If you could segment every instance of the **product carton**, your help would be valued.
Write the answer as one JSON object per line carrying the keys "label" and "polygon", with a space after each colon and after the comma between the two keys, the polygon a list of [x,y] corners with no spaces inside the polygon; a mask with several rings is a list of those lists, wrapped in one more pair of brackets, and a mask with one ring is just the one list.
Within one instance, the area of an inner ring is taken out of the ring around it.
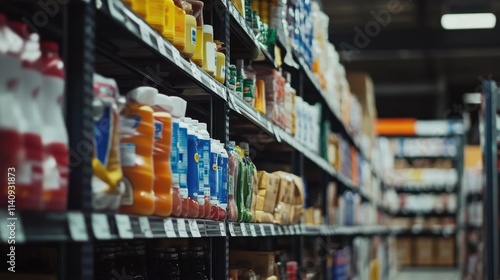
{"label": "product carton", "polygon": [[396,242],[397,254],[399,262],[399,265],[404,266],[411,266],[413,263],[413,243],[411,238],[407,237],[398,237]]}
{"label": "product carton", "polygon": [[418,237],[416,238],[415,251],[415,265],[420,266],[427,266],[435,264],[434,239],[430,237]]}
{"label": "product carton", "polygon": [[248,268],[254,270],[261,278],[264,277],[265,278],[273,276],[275,260],[275,252],[269,251],[230,251],[230,256],[229,258],[231,267],[235,267]]}
{"label": "product carton", "polygon": [[446,238],[442,237],[435,240],[435,254],[436,258],[435,261],[435,265],[442,266],[453,266],[455,263],[455,242],[454,238]]}

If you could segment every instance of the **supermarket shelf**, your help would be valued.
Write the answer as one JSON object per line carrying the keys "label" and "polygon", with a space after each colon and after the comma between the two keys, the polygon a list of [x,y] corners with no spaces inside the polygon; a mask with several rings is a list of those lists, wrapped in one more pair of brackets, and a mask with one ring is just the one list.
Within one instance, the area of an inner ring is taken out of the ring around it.
{"label": "supermarket shelf", "polygon": [[402,159],[450,159],[455,160],[457,159],[457,155],[410,155],[398,154],[394,154],[395,158]]}
{"label": "supermarket shelf", "polygon": [[390,229],[391,234],[396,235],[443,235],[447,236],[448,235],[452,235],[456,233],[456,227],[454,226],[438,226],[429,228],[419,227],[414,227],[410,228],[400,227],[391,227],[391,231]]}
{"label": "supermarket shelf", "polygon": [[[264,62],[274,66],[274,68],[278,68],[275,60],[267,49],[263,44],[258,41],[257,37],[254,33],[252,28],[246,21],[234,5],[230,2],[228,2],[228,9],[231,16],[231,25],[232,35],[235,35],[238,39],[238,41],[241,41],[249,51],[245,51],[245,55],[251,54],[249,55],[252,56],[247,58],[255,61]],[[237,52],[236,58],[237,56],[238,58],[240,53],[235,49],[238,49],[234,46],[235,42],[231,40],[232,45],[231,50],[232,53]]]}
{"label": "supermarket shelf", "polygon": [[419,194],[424,194],[422,193],[429,194],[451,194],[456,192],[456,188],[455,187],[449,188],[445,187],[435,188],[418,188],[402,187],[398,187],[396,188],[392,188],[398,193]]}
{"label": "supermarket shelf", "polygon": [[[174,77],[171,75],[180,75],[186,77],[198,87],[211,94],[226,100],[226,88],[196,65],[182,56],[179,52],[170,42],[166,40],[142,19],[133,12],[121,0],[101,0],[102,5],[98,5],[98,18],[106,22],[105,26],[100,25],[100,27],[97,31],[101,30],[102,34],[106,34],[106,39],[117,41],[118,38],[108,38],[110,33],[114,36],[125,36],[140,44],[145,49],[133,49],[138,53],[144,54],[144,57],[149,57],[158,64],[167,63],[174,67],[169,77]],[[109,58],[114,59],[119,59],[121,63],[129,63],[117,55],[125,50],[110,52],[98,46],[98,50]],[[144,77],[156,83],[163,81],[156,74],[152,74],[145,71],[139,70]],[[147,51],[147,55],[143,53]]]}
{"label": "supermarket shelf", "polygon": [[452,217],[456,216],[456,212],[447,212],[427,211],[417,211],[419,212],[411,211],[400,211],[402,210],[395,212],[391,212],[391,215],[401,217],[411,217],[418,216],[437,217]]}

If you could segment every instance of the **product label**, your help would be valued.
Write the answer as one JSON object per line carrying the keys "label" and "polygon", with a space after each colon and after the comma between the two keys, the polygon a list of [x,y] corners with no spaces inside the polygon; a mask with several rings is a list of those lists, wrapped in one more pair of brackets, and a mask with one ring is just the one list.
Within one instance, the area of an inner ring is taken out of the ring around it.
{"label": "product label", "polygon": [[220,156],[219,159],[219,163],[218,171],[220,172],[219,181],[220,179],[219,186],[219,193],[218,197],[221,204],[227,204],[228,198],[228,158],[226,157]]}
{"label": "product label", "polygon": [[121,166],[124,167],[128,167],[135,166],[136,158],[136,147],[134,143],[120,143],[120,158]]}
{"label": "product label", "polygon": [[121,205],[123,205],[129,206],[133,205],[134,198],[133,197],[133,188],[132,184],[128,178],[124,177],[123,180],[123,181],[125,188],[123,195],[122,194]]}
{"label": "product label", "polygon": [[218,155],[216,152],[212,152],[211,154],[210,152],[210,160],[209,164],[213,167],[211,168],[210,169],[210,180],[209,189],[211,193],[210,194],[212,200],[217,200],[217,198],[219,190],[219,186],[218,182],[219,180],[217,171],[218,169]]}
{"label": "product label", "polygon": [[[187,177],[188,164],[187,157],[187,151],[188,147],[187,136],[187,128],[179,126],[178,141],[178,162],[179,183],[181,194],[184,192],[188,194]],[[183,198],[187,198],[187,196]]]}
{"label": "product label", "polygon": [[179,125],[177,122],[173,122],[172,129],[172,137],[171,150],[170,159],[172,174],[172,183],[175,185],[179,185],[179,181],[180,181],[179,177],[178,164],[179,166],[178,153],[178,133]]}
{"label": "product label", "polygon": [[197,31],[195,27],[191,27],[191,40],[190,40],[192,45],[195,45],[196,43],[196,39]]}
{"label": "product label", "polygon": [[191,198],[197,200],[199,191],[199,167],[198,142],[198,138],[194,135],[188,134],[188,158],[187,179],[188,193]]}
{"label": "product label", "polygon": [[228,195],[233,196],[234,196],[234,178],[233,176],[229,176],[228,179],[229,179],[228,182]]}
{"label": "product label", "polygon": [[163,125],[163,123],[159,121],[155,120],[154,122],[155,130],[155,140],[159,140],[162,139]]}
{"label": "product label", "polygon": [[110,107],[105,107],[100,118],[95,122],[93,127],[94,137],[94,149],[96,158],[100,161],[103,166],[107,166],[113,138],[112,136],[114,123],[115,118]]}

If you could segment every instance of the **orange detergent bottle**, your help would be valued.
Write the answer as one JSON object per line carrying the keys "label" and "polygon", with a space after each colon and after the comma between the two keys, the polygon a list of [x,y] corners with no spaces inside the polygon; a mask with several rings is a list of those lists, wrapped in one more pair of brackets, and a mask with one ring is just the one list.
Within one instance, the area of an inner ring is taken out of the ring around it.
{"label": "orange detergent bottle", "polygon": [[155,141],[153,156],[154,164],[154,171],[155,177],[154,182],[155,204],[155,209],[154,214],[160,216],[168,216],[172,214],[173,197],[172,186],[172,172],[170,159],[172,139],[172,116],[166,111],[165,107],[169,107],[169,101],[167,96],[159,94],[156,98],[154,109]]}
{"label": "orange detergent bottle", "polygon": [[122,198],[120,212],[133,214],[146,215],[150,215],[154,213],[155,207],[155,199],[153,190],[154,182],[153,156],[154,138],[155,131],[152,105],[153,107],[158,91],[150,87],[139,87],[127,93],[127,102],[125,107],[121,113],[122,117],[121,124],[121,137],[120,146],[121,164],[124,176],[125,192]]}

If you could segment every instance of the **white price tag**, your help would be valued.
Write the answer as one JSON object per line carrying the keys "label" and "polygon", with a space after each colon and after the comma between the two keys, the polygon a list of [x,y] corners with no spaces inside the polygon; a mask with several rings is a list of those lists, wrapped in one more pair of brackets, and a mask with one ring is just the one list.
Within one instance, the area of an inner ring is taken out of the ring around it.
{"label": "white price tag", "polygon": [[298,235],[302,234],[301,229],[299,224],[295,225],[295,231],[297,235]]}
{"label": "white price tag", "polygon": [[111,239],[111,235],[110,228],[107,217],[105,214],[92,214],[91,218],[92,222],[92,227],[94,235],[97,239]]}
{"label": "white price tag", "polygon": [[87,241],[88,237],[85,220],[83,213],[75,212],[69,212],[67,218],[68,216],[68,221],[69,229],[71,237],[74,241]]}
{"label": "white price tag", "polygon": [[202,81],[201,77],[201,73],[199,68],[195,63],[191,61],[190,63],[190,67],[192,72],[193,77],[197,80],[201,82]]}
{"label": "white price tag", "polygon": [[261,224],[259,227],[260,227],[260,231],[262,236],[266,236],[266,234],[264,225]]}
{"label": "white price tag", "polygon": [[170,219],[165,219],[164,222],[164,226],[166,234],[168,238],[175,238],[177,237],[174,226],[173,221]]}
{"label": "white price tag", "polygon": [[282,226],[278,226],[278,235],[284,235],[283,231],[281,227]]}
{"label": "white price tag", "polygon": [[210,87],[211,89],[214,93],[218,93],[217,88],[217,86],[214,80],[210,79]]}
{"label": "white price tag", "polygon": [[242,234],[242,236],[248,236],[248,234],[244,223],[241,223],[240,226]]}
{"label": "white price tag", "polygon": [[166,50],[165,43],[164,39],[160,36],[156,36],[158,45],[159,52],[163,55],[166,56],[167,54]]}
{"label": "white price tag", "polygon": [[295,235],[295,231],[293,226],[290,226],[289,229],[289,231],[291,235]]}
{"label": "white price tag", "polygon": [[253,224],[250,224],[250,228],[251,236],[253,237],[257,237],[257,235],[255,227]]}
{"label": "white price tag", "polygon": [[234,225],[231,223],[229,223],[229,231],[231,236],[236,236],[234,229]]}
{"label": "white price tag", "polygon": [[142,216],[143,217],[139,217],[139,224],[141,232],[143,233],[146,238],[152,238],[153,236],[153,235],[149,221],[148,217]]}
{"label": "white price tag", "polygon": [[229,104],[232,109],[238,113],[241,114],[241,111],[238,105],[235,100],[235,94],[233,92],[229,92],[228,96],[229,100]]}
{"label": "white price tag", "polygon": [[275,225],[270,225],[271,229],[271,234],[272,236],[276,236],[276,232],[275,227],[276,229]]}
{"label": "white price tag", "polygon": [[201,235],[196,220],[188,220],[190,230],[193,237],[197,238],[201,238]]}
{"label": "white price tag", "polygon": [[123,239],[133,239],[134,237],[132,229],[131,222],[129,216],[126,215],[116,214],[115,219],[118,231],[119,237]]}
{"label": "white price tag", "polygon": [[141,36],[144,42],[145,42],[150,45],[154,45],[153,44],[151,40],[151,31],[150,33],[151,28],[141,21],[138,22],[138,23],[140,30]]}
{"label": "white price tag", "polygon": [[226,233],[225,226],[224,222],[219,222],[219,226],[221,234],[221,236],[226,236]]}
{"label": "white price tag", "polygon": [[177,221],[178,229],[177,227],[178,231],[179,237],[184,238],[188,238],[189,236],[186,229],[186,224],[184,219],[178,219]]}
{"label": "white price tag", "polygon": [[180,67],[184,66],[183,65],[181,59],[182,59],[178,50],[172,44],[171,49],[174,63]]}
{"label": "white price tag", "polygon": [[282,142],[281,138],[280,134],[281,136],[281,129],[277,128],[279,127],[274,126],[273,128],[274,130],[274,134],[276,138],[276,139],[278,142]]}

